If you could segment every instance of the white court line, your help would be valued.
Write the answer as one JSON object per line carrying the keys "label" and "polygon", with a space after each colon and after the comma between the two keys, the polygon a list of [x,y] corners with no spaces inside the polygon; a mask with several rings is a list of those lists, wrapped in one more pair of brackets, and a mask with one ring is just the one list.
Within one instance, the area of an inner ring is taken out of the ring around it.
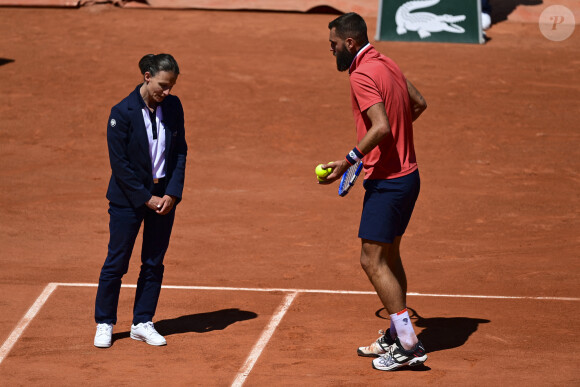
{"label": "white court line", "polygon": [[[58,286],[69,287],[98,287],[97,283],[49,283],[28,311],[20,321],[0,348],[0,365],[20,337],[23,332],[50,296]],[[290,293],[286,298],[292,296],[292,300],[298,293],[331,294],[368,295],[377,295],[372,291],[353,291],[313,289],[260,288],[224,287],[200,286],[181,286],[165,285],[161,287],[167,289],[198,290],[250,291],[257,292],[275,292]],[[520,296],[497,296],[475,295],[447,294],[437,294],[417,293],[409,292],[406,296],[433,297],[462,298],[489,299],[537,300],[568,301],[580,301],[579,297],[542,297]],[[121,287],[130,288],[136,288],[136,284],[125,284]]]}
{"label": "white court line", "polygon": [[[375,291],[355,291],[335,290],[313,289],[272,288],[258,288],[234,287],[191,286],[163,285],[162,289],[195,290],[209,290],[238,291],[269,292],[298,293],[333,294],[368,295],[376,295]],[[574,297],[544,297],[522,296],[498,296],[476,295],[446,294],[435,294],[408,292],[406,296],[435,297],[460,298],[493,299],[515,299],[569,301],[580,301],[580,298]],[[57,283],[58,286],[98,287],[99,284],[87,283]],[[125,284],[121,287],[136,288],[136,284]]]}
{"label": "white court line", "polygon": [[410,292],[406,294],[409,296],[436,297],[461,298],[466,298],[489,299],[508,299],[531,300],[544,300],[567,301],[580,301],[580,298],[568,297],[542,297],[520,296],[496,296],[474,295],[469,295],[447,294],[434,294],[414,293]]}
{"label": "white court line", "polygon": [[10,351],[26,328],[42,307],[52,293],[58,285],[54,283],[49,283],[44,289],[43,291],[17,325],[11,333],[0,349],[0,365]]}
{"label": "white court line", "polygon": [[297,291],[292,293],[287,294],[283,302],[273,316],[270,322],[253,348],[250,354],[243,365],[238,372],[237,376],[231,386],[234,387],[241,387],[245,381],[261,354],[263,350],[269,341],[280,322],[283,317],[297,295]]}

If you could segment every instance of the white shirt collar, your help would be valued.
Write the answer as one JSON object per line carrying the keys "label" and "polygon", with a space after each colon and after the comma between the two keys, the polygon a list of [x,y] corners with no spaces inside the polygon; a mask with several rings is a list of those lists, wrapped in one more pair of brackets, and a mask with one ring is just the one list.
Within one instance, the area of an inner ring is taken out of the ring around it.
{"label": "white shirt collar", "polygon": [[356,61],[357,57],[371,46],[369,42],[359,50],[353,59],[350,66],[349,67],[349,74],[350,72],[350,68],[352,68],[352,66]]}

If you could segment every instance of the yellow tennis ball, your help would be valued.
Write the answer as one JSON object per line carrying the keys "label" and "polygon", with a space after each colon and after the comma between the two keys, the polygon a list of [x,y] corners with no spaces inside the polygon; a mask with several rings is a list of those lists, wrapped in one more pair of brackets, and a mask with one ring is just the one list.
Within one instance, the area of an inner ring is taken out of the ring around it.
{"label": "yellow tennis ball", "polygon": [[329,175],[332,171],[332,168],[323,169],[322,166],[324,164],[320,164],[315,168],[315,172],[317,176],[319,181],[321,181],[325,179],[320,180],[322,179],[320,178],[324,178]]}

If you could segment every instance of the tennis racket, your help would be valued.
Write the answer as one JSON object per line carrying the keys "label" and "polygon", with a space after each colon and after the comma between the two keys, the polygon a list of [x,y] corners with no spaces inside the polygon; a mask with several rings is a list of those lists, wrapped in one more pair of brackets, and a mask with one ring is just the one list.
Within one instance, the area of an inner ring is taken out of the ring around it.
{"label": "tennis racket", "polygon": [[353,165],[349,167],[347,171],[343,173],[339,186],[338,191],[339,196],[343,197],[347,195],[350,189],[351,189],[363,168],[363,164],[360,160]]}

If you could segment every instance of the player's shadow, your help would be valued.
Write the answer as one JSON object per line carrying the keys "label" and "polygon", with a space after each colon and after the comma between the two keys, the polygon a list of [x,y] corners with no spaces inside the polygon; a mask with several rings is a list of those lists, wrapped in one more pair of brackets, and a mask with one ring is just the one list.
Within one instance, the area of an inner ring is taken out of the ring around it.
{"label": "player's shadow", "polygon": [[323,14],[340,15],[343,13],[342,12],[333,7],[324,5],[320,5],[322,6],[317,6],[313,7],[308,10],[307,9],[307,13],[312,14]]}
{"label": "player's shadow", "polygon": [[[418,336],[425,348],[427,353],[435,352],[459,347],[466,343],[469,338],[478,328],[480,324],[490,323],[490,320],[464,317],[434,317],[426,318],[419,315],[414,309],[407,307],[410,313],[410,316],[414,326],[423,329]],[[384,319],[388,319],[388,317],[383,317],[386,313],[383,307],[376,312],[377,316]]]}
{"label": "player's shadow", "polygon": [[0,66],[10,63],[14,62],[14,60],[13,59],[1,58],[0,59]]}
{"label": "player's shadow", "polygon": [[[155,322],[155,328],[163,336],[193,332],[198,333],[204,333],[216,330],[222,330],[237,322],[253,319],[258,316],[256,313],[235,308],[231,308],[211,312],[194,314],[182,316],[175,318],[162,320]],[[112,338],[113,342],[117,340],[128,338],[131,332],[124,332],[114,333]]]}
{"label": "player's shadow", "polygon": [[489,2],[491,6],[491,16],[493,24],[495,24],[507,20],[508,16],[520,5],[538,5],[543,3],[543,0],[490,0]]}

